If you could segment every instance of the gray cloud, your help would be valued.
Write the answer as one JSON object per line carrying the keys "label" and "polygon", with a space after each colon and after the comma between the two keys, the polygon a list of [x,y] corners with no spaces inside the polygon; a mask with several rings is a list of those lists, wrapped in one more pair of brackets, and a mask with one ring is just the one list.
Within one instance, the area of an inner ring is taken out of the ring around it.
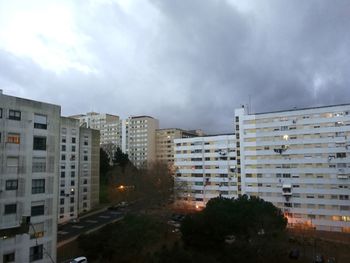
{"label": "gray cloud", "polygon": [[[154,0],[149,2],[141,1],[141,7],[129,13],[116,3],[94,6],[80,4],[74,7],[76,30],[87,39],[84,48],[88,59],[84,63],[95,71],[88,74],[73,68],[60,73],[55,73],[38,65],[28,58],[0,50],[0,84],[6,93],[62,104],[63,114],[74,114],[93,110],[118,114],[124,117],[135,114],[149,114],[159,118],[162,127],[201,128],[209,132],[231,132],[234,109],[248,103],[251,97],[253,111],[259,112],[264,111],[350,102],[349,81],[350,57],[350,33],[347,28],[350,23],[350,3],[346,1],[250,1],[250,9],[243,11],[230,1],[218,0],[203,1],[197,0],[186,1]],[[80,47],[72,47],[70,52],[74,55]]]}

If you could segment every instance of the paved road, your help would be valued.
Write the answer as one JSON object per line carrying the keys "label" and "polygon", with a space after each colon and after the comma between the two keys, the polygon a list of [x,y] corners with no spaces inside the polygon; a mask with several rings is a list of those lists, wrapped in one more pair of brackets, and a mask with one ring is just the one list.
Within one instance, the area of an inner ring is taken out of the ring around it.
{"label": "paved road", "polygon": [[78,236],[83,233],[87,232],[100,227],[104,225],[122,218],[125,213],[118,211],[107,210],[99,213],[94,214],[90,216],[85,217],[76,223],[69,223],[62,225],[58,226],[58,230],[57,241],[58,244],[62,243],[67,240],[71,239]]}

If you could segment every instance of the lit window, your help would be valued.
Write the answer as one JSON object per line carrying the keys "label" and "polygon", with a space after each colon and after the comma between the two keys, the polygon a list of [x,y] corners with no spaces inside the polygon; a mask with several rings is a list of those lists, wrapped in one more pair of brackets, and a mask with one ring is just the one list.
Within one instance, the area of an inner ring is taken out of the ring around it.
{"label": "lit window", "polygon": [[33,239],[40,238],[44,236],[44,223],[38,223],[36,224],[32,224],[32,225],[29,230],[30,238]]}
{"label": "lit window", "polygon": [[7,137],[7,143],[20,144],[20,134],[10,133],[9,133]]}

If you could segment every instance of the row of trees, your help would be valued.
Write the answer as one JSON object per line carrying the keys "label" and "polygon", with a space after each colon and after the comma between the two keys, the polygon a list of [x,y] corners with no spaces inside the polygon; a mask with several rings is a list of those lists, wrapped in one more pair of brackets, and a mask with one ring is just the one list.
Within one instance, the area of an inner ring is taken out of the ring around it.
{"label": "row of trees", "polygon": [[106,226],[100,232],[79,237],[79,246],[90,259],[100,262],[132,262],[163,263],[181,262],[185,263],[206,262],[284,262],[287,258],[288,244],[285,231],[287,222],[280,210],[270,203],[258,198],[243,196],[236,199],[215,198],[210,200],[204,210],[186,216],[181,226],[181,239],[177,239],[173,245],[169,244],[169,240],[175,237],[170,233],[165,220],[147,215],[129,215],[120,222]]}
{"label": "row of trees", "polygon": [[128,155],[124,153],[118,148],[111,154],[109,154],[101,148],[100,157],[100,167],[101,183],[104,187],[100,188],[105,192],[109,203],[116,203],[122,201],[129,201],[137,199],[147,199],[149,204],[156,202],[162,202],[168,199],[173,191],[173,179],[166,164],[159,162],[155,162],[147,166],[148,167],[137,168],[128,160]]}
{"label": "row of trees", "polygon": [[182,239],[183,245],[178,244],[170,248],[165,248],[155,254],[151,262],[277,262],[285,262],[287,258],[288,244],[286,232],[285,232],[287,221],[280,210],[271,203],[256,197],[249,197],[245,195],[236,199],[228,199],[219,197],[210,200],[204,210],[186,216],[181,226]]}

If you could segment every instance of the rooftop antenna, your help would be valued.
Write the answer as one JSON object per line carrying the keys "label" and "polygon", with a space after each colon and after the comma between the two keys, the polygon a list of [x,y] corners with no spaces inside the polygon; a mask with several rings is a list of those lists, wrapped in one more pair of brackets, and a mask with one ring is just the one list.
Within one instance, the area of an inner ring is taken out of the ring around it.
{"label": "rooftop antenna", "polygon": [[248,114],[251,114],[251,95],[249,95],[249,99],[248,110]]}

